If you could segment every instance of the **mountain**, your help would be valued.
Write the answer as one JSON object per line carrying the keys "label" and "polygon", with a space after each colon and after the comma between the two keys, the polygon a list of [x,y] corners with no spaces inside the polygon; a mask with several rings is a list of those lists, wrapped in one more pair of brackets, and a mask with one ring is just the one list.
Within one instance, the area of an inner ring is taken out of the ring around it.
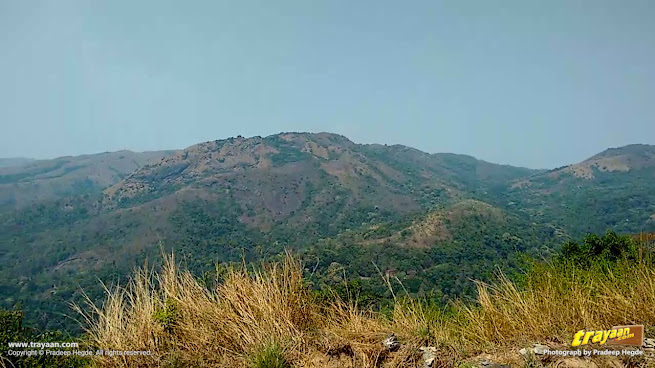
{"label": "mountain", "polygon": [[578,164],[570,166],[558,171],[573,174],[574,177],[592,180],[595,178],[594,171],[607,172],[628,172],[655,168],[655,147],[641,144],[625,146],[620,148],[612,148],[602,152]]}
{"label": "mountain", "polygon": [[[370,291],[384,296],[387,292],[378,275],[381,270],[399,278],[409,291],[442,299],[473,292],[470,278],[486,279],[499,267],[508,271],[521,267],[521,253],[546,256],[569,237],[588,230],[599,232],[611,227],[629,233],[652,228],[653,194],[652,146],[632,146],[606,151],[582,163],[548,172],[488,163],[463,154],[428,154],[402,145],[360,145],[336,134],[282,133],[266,137],[236,138],[201,143],[182,150],[139,154],[126,151],[37,162],[22,168],[0,169],[0,197],[5,205],[0,214],[0,259],[4,266],[0,273],[0,305],[8,307],[20,301],[40,326],[69,328],[72,322],[52,315],[67,310],[67,302],[80,299],[81,288],[96,299],[103,294],[97,279],[113,283],[146,259],[155,260],[165,251],[174,250],[192,271],[208,277],[215,271],[214,262],[254,261],[274,258],[292,248],[310,265],[314,286],[343,283],[343,277],[360,282]],[[587,168],[593,175],[581,175],[579,167]],[[87,185],[75,184],[88,178]]]}
{"label": "mountain", "polygon": [[122,179],[140,167],[154,160],[157,160],[173,151],[167,151],[136,153],[129,151],[119,151],[88,155],[63,157],[51,160],[7,159],[0,159],[0,208],[8,206],[21,207],[31,203],[74,195],[96,193]]}
{"label": "mountain", "polygon": [[655,152],[655,146],[645,145],[630,145],[625,147],[609,149],[580,163],[523,178],[513,182],[507,195],[509,206],[529,215],[532,221],[550,224],[576,237],[589,232],[597,232],[603,229],[612,229],[618,232],[629,232],[652,231],[655,227]]}
{"label": "mountain", "polygon": [[397,213],[404,213],[429,208],[438,204],[452,203],[474,191],[505,184],[509,180],[528,175],[531,170],[491,164],[461,155],[431,155],[402,146],[356,145],[344,137],[331,134],[313,134],[289,133],[263,138],[238,138],[195,145],[152,164],[144,166],[125,179],[105,191],[106,197],[103,203],[109,208],[132,207],[158,201],[180,202],[189,197],[202,198],[233,202],[236,206],[246,209],[240,221],[250,227],[266,231],[282,221],[289,225],[307,226],[326,207],[335,209],[337,216],[333,221],[353,214],[351,210],[364,207]]}

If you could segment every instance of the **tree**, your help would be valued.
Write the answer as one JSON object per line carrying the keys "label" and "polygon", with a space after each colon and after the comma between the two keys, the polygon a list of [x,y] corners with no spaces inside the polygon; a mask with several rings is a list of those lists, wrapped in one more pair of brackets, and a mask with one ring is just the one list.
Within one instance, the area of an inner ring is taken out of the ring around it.
{"label": "tree", "polygon": [[574,241],[569,241],[562,246],[561,254],[558,261],[572,263],[580,266],[587,267],[594,263],[605,264],[612,264],[620,260],[625,259],[634,261],[638,259],[638,247],[636,241],[630,237],[617,235],[614,231],[608,230],[605,235],[600,236],[593,234],[586,235],[581,244]]}

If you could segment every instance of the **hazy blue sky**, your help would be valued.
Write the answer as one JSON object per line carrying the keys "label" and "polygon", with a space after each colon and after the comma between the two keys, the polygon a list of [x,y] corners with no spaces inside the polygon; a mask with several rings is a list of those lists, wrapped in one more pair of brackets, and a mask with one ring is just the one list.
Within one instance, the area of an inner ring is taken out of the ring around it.
{"label": "hazy blue sky", "polygon": [[428,152],[467,153],[487,161],[539,168],[550,168],[579,161],[604,149],[632,143],[655,143],[655,1],[556,0],[552,1],[463,1],[255,1],[99,1],[42,1],[0,0],[0,157],[24,156],[42,158],[125,149],[142,151],[185,147],[199,142],[236,136],[270,135],[281,131],[328,131],[342,134],[359,143],[405,144]]}

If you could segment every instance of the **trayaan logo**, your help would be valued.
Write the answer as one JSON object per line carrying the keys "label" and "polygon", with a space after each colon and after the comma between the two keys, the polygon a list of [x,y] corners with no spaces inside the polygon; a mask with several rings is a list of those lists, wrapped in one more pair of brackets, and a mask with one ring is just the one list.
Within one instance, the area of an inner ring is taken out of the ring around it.
{"label": "trayaan logo", "polygon": [[615,345],[643,346],[644,329],[644,325],[628,325],[626,326],[615,326],[608,330],[587,331],[583,330],[578,331],[574,336],[571,346],[575,347],[592,343]]}

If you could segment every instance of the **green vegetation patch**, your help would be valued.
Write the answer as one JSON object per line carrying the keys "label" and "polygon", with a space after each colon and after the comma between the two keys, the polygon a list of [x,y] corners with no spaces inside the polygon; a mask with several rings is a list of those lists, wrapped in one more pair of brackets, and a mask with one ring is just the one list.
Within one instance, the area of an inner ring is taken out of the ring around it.
{"label": "green vegetation patch", "polygon": [[250,368],[291,368],[291,364],[287,360],[285,356],[284,351],[278,343],[271,343],[264,346],[260,349],[254,352],[250,358]]}

